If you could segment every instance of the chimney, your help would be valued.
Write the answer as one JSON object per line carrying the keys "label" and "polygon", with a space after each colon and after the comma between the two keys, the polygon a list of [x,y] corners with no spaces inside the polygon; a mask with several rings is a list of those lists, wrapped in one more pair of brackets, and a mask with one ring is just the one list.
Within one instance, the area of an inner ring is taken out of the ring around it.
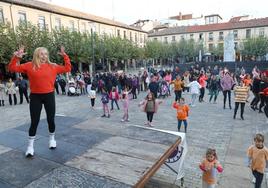
{"label": "chimney", "polygon": [[183,13],[179,12],[179,20],[182,20],[182,14]]}

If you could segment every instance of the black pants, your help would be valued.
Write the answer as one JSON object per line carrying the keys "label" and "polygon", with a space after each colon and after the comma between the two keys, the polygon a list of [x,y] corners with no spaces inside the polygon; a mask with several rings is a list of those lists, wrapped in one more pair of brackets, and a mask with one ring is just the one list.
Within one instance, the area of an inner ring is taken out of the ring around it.
{"label": "black pants", "polygon": [[188,93],[190,89],[189,87],[188,87],[183,87],[183,92],[187,91]]}
{"label": "black pants", "polygon": [[231,109],[231,90],[225,90],[224,92],[223,90],[224,100],[224,109],[226,104],[227,95],[228,93],[229,106]]}
{"label": "black pants", "polygon": [[175,95],[175,101],[178,101],[182,96],[182,91],[180,90],[176,90],[174,91]]}
{"label": "black pants", "polygon": [[24,103],[23,102],[23,94],[25,97],[28,104],[29,102],[28,93],[26,88],[21,88],[23,89],[19,89],[20,99],[20,104]]}
{"label": "black pants", "polygon": [[[16,94],[13,94],[14,101],[14,105],[18,104],[17,103],[17,99]],[[9,94],[9,104],[12,105],[12,94]]]}
{"label": "black pants", "polygon": [[250,105],[256,109],[257,107],[258,102],[260,101],[260,97],[258,93],[252,93],[254,94],[254,98],[251,103]]}
{"label": "black pants", "polygon": [[132,89],[133,99],[137,99],[137,94],[136,93],[137,87],[132,87]]}
{"label": "black pants", "polygon": [[94,107],[95,103],[95,98],[91,98],[91,106]]}
{"label": "black pants", "polygon": [[199,102],[202,102],[204,97],[205,92],[205,88],[203,87],[201,87],[200,90]]}
{"label": "black pants", "polygon": [[66,89],[65,91],[66,85],[67,84],[60,84],[61,90],[63,95],[67,94],[66,93]]}
{"label": "black pants", "polygon": [[120,110],[118,103],[116,99],[112,99],[111,102],[111,110],[113,110],[113,104],[115,103],[119,111],[119,108]]}
{"label": "black pants", "polygon": [[29,131],[29,136],[35,136],[38,125],[43,103],[47,115],[47,119],[49,131],[50,133],[54,133],[55,131],[55,121],[54,123],[55,115],[55,97],[54,92],[50,92],[52,93],[40,94],[35,94],[31,93],[30,96],[30,107],[31,125]]}
{"label": "black pants", "polygon": [[262,108],[264,107],[265,103],[266,96],[262,95],[260,95],[260,102],[261,100],[259,107],[259,112],[262,112]]}
{"label": "black pants", "polygon": [[153,118],[154,112],[147,112],[147,120],[150,122],[152,122]]}
{"label": "black pants", "polygon": [[265,104],[264,111],[267,118],[268,118],[268,96],[266,96],[265,100]]}
{"label": "black pants", "polygon": [[58,82],[55,82],[54,85],[55,89],[57,94],[59,94]]}
{"label": "black pants", "polygon": [[245,103],[235,102],[234,116],[235,118],[239,107],[239,103],[241,107],[241,111],[240,115],[242,119],[243,117],[244,111]]}
{"label": "black pants", "polygon": [[265,174],[260,173],[255,170],[256,171],[252,171],[253,175],[256,179],[255,188],[261,188],[262,181],[263,179],[263,175]]}

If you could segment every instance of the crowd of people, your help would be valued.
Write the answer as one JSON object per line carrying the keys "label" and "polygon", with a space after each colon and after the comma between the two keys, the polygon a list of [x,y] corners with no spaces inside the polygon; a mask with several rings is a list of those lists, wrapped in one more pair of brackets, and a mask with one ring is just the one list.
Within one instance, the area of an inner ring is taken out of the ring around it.
{"label": "crowd of people", "polygon": [[[117,110],[123,109],[122,123],[130,121],[129,114],[129,107],[130,99],[136,100],[140,92],[147,92],[146,97],[138,103],[144,113],[145,112],[147,117],[146,126],[152,127],[153,118],[163,100],[172,97],[172,92],[174,92],[174,101],[172,106],[177,112],[176,114],[178,123],[177,128],[180,133],[182,122],[184,125],[184,132],[187,133],[188,119],[190,108],[194,108],[197,104],[197,97],[200,104],[206,101],[204,97],[207,89],[209,97],[207,102],[212,103],[217,103],[219,93],[222,92],[223,96],[223,109],[227,108],[232,109],[232,89],[234,94],[234,109],[233,118],[236,119],[239,106],[241,107],[240,116],[241,120],[244,120],[244,112],[245,104],[250,102],[250,106],[254,111],[258,110],[259,114],[264,112],[268,119],[268,71],[261,71],[255,66],[250,74],[243,69],[239,71],[231,72],[225,67],[199,67],[199,65],[193,66],[190,69],[183,72],[177,67],[173,70],[160,70],[158,71],[153,69],[140,71],[136,74],[128,74],[124,72],[108,72],[91,75],[87,72],[79,73],[79,72],[74,75],[62,73],[70,72],[71,66],[69,58],[62,47],[60,52],[65,62],[64,67],[50,62],[47,49],[43,48],[37,48],[34,53],[33,61],[21,65],[17,64],[24,54],[24,47],[14,53],[14,55],[9,66],[10,71],[22,73],[14,82],[11,78],[6,82],[0,81],[0,106],[5,106],[6,95],[10,105],[17,105],[17,93],[19,93],[20,99],[19,103],[22,104],[24,96],[30,107],[31,125],[29,131],[29,144],[25,155],[31,158],[34,154],[33,145],[43,103],[46,110],[50,136],[49,143],[49,148],[52,149],[56,148],[55,132],[55,91],[59,96],[59,85],[62,95],[72,96],[87,95],[90,99],[91,108],[95,108],[95,100],[99,96],[103,109],[103,113],[101,117],[111,118],[111,113],[116,105]],[[222,167],[217,160],[216,150],[209,148],[206,153],[205,158],[200,165],[200,168],[203,172],[203,187],[212,187],[216,185],[215,173],[223,171]],[[262,160],[263,155],[268,156],[267,149],[259,144],[265,139],[259,135],[255,137],[256,146],[249,147],[248,156],[252,162],[251,166],[253,174],[256,178],[256,187],[259,187],[263,176],[263,166],[256,170],[254,161],[258,160]],[[263,153],[257,159],[253,152],[260,152],[254,148],[264,148]],[[189,93],[191,96],[191,101],[188,105],[182,93]],[[250,90],[254,94],[254,99],[249,102]],[[23,75],[27,75],[29,81],[27,81]],[[119,100],[123,101],[120,109]],[[27,93],[30,91],[30,99]]]}

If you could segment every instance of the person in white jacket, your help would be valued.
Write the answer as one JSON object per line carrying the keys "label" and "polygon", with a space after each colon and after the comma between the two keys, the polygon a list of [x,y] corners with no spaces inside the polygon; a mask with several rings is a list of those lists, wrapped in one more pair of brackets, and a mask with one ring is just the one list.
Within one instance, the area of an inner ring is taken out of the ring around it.
{"label": "person in white jacket", "polygon": [[191,82],[186,86],[190,88],[190,92],[192,96],[191,104],[190,104],[191,106],[195,106],[195,101],[199,94],[200,94],[200,90],[201,86],[197,81],[197,79],[198,78],[194,77],[192,82]]}

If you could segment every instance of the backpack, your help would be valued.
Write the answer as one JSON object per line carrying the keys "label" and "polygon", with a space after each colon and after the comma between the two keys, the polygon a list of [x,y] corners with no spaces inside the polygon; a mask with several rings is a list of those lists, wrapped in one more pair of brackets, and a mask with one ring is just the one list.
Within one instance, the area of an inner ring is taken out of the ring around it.
{"label": "backpack", "polygon": [[101,98],[102,103],[106,103],[105,104],[109,102],[109,98],[107,94],[103,94]]}

